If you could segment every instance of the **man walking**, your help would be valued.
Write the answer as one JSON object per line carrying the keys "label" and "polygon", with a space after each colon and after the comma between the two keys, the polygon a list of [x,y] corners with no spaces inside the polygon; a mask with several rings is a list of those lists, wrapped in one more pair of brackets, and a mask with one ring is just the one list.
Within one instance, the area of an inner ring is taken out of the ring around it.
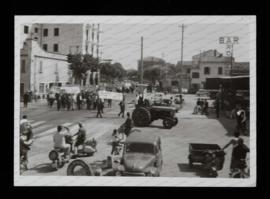
{"label": "man walking", "polygon": [[98,119],[99,115],[102,119],[102,103],[101,99],[98,98],[97,103],[97,114],[96,116]]}
{"label": "man walking", "polygon": [[56,93],[55,96],[57,104],[57,110],[60,111],[61,104],[60,95],[59,93]]}
{"label": "man walking", "polygon": [[79,92],[77,95],[77,100],[76,98],[78,110],[82,109],[81,108],[81,99],[82,101],[81,95]]}
{"label": "man walking", "polygon": [[24,107],[26,108],[28,104],[29,100],[29,95],[26,91],[23,97],[24,101]]}
{"label": "man walking", "polygon": [[123,99],[119,104],[120,108],[120,113],[118,115],[119,117],[121,114],[124,119],[125,109],[125,103]]}
{"label": "man walking", "polygon": [[133,126],[133,122],[131,118],[130,119],[130,114],[131,113],[127,112],[127,118],[124,124],[125,128],[125,132],[126,136],[130,136],[129,135]]}

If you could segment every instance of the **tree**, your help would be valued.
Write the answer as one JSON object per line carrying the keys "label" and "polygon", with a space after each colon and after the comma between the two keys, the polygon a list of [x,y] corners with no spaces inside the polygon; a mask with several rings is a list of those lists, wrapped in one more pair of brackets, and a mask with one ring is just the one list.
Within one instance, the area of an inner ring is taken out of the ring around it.
{"label": "tree", "polygon": [[139,75],[138,71],[134,69],[129,69],[131,70],[127,70],[126,73],[128,79],[134,81],[139,81]]}
{"label": "tree", "polygon": [[147,80],[152,81],[150,82],[155,83],[155,81],[160,79],[161,71],[160,67],[151,67],[153,68],[146,69],[144,72],[144,78]]}
{"label": "tree", "polygon": [[92,55],[86,54],[85,55],[79,54],[68,54],[67,59],[68,57],[68,63],[70,63],[69,68],[72,72],[73,78],[75,78],[75,83],[79,83],[86,77],[86,73],[88,70],[95,71],[99,68],[99,64],[98,59],[93,57]]}

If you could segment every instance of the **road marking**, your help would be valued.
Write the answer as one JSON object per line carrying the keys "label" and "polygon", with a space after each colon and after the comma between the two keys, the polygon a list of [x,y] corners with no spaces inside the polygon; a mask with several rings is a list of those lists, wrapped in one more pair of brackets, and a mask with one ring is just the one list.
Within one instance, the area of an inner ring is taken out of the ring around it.
{"label": "road marking", "polygon": [[[55,127],[52,128],[47,130],[38,134],[39,135],[34,136],[35,138],[36,139],[44,137],[52,134],[56,132],[57,128]],[[60,125],[65,126],[69,126],[69,127],[70,128],[74,128],[75,124],[74,126],[70,126],[72,124],[73,123],[65,123]]]}
{"label": "road marking", "polygon": [[36,133],[46,129],[46,128],[53,127],[53,124],[46,124],[41,126],[40,126],[34,129],[34,133]]}
{"label": "road marking", "polygon": [[36,122],[30,125],[34,128],[37,127],[37,126],[45,123],[47,121],[39,121],[37,122]]}

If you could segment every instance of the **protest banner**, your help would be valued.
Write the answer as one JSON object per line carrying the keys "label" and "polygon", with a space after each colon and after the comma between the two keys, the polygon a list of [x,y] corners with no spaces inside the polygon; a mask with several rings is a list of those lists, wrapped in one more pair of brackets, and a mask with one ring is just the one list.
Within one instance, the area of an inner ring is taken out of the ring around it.
{"label": "protest banner", "polygon": [[80,93],[80,87],[78,86],[62,86],[61,89],[61,91],[63,91],[67,93],[73,94],[77,94]]}
{"label": "protest banner", "polygon": [[123,99],[123,95],[124,94],[115,92],[111,92],[103,90],[102,91],[98,91],[98,94],[99,98],[104,99],[110,99],[120,101],[124,100]]}

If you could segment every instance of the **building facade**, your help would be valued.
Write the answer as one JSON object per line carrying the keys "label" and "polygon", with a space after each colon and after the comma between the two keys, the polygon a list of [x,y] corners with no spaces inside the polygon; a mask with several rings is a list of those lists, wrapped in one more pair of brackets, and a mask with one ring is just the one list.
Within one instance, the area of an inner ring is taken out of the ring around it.
{"label": "building facade", "polygon": [[197,90],[205,87],[206,78],[216,78],[220,77],[229,76],[231,71],[231,66],[233,62],[234,64],[234,58],[229,57],[225,57],[220,53],[215,50],[209,50],[192,57],[192,67],[190,72],[191,78],[191,88]]}
{"label": "building facade", "polygon": [[71,74],[68,68],[67,57],[68,56],[59,54],[49,53],[40,48],[39,44],[35,40],[31,39],[26,39],[23,48],[21,49],[20,62],[21,60],[20,73],[20,89],[21,95],[27,91],[32,91],[36,93],[41,96],[45,95],[50,87],[54,85],[65,85],[66,83],[70,83],[71,79]]}
{"label": "building facade", "polygon": [[[35,91],[39,94],[43,95],[54,83],[60,86],[68,83],[74,83],[71,72],[69,69],[69,65],[67,61],[67,54],[73,54],[77,53],[86,54],[91,54],[95,57],[99,57],[99,24],[27,24],[23,24],[20,28],[21,66],[21,94],[28,90]],[[99,79],[99,72],[90,73],[90,70],[87,74],[88,78],[93,75]]]}
{"label": "building facade", "polygon": [[95,24],[89,25],[91,24],[22,24],[21,27],[21,49],[26,38],[30,38],[36,40],[37,42],[44,51],[55,53],[64,54],[66,55],[70,53],[77,53],[86,54],[86,53],[98,56],[99,53],[98,50],[99,34],[96,32],[99,31],[99,25]]}

